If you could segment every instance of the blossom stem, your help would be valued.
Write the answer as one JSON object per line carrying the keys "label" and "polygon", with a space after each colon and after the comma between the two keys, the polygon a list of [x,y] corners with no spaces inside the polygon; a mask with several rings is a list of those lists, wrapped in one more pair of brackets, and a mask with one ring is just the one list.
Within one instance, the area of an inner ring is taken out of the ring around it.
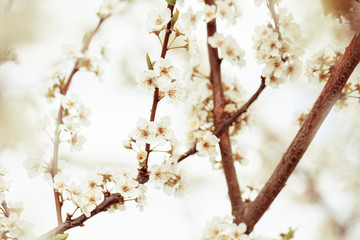
{"label": "blossom stem", "polygon": [[105,212],[106,211],[114,204],[122,204],[124,203],[124,199],[121,195],[120,193],[113,193],[108,196],[98,205],[96,207],[93,211],[92,210],[89,217],[88,217],[83,214],[78,217],[74,219],[68,219],[55,228],[46,233],[35,240],[47,240],[51,239],[54,235],[59,234],[61,234],[70,229],[80,226],[84,226],[84,222],[101,212]]}
{"label": "blossom stem", "polygon": [[178,37],[175,35],[173,39],[168,45],[168,50],[171,49],[173,48],[170,48],[176,39]]}
{"label": "blossom stem", "polygon": [[161,46],[163,46],[163,43],[158,33],[157,36],[160,42]]}
{"label": "blossom stem", "polygon": [[[144,165],[143,167],[139,169],[139,172],[136,180],[140,183],[142,184],[146,183],[149,179],[148,166],[148,162],[149,156],[151,151],[150,144],[147,143],[145,146],[145,150],[147,153],[147,155],[144,161]],[[172,32],[171,29],[171,21],[167,24],[166,29],[166,31],[163,44],[160,58],[165,58],[168,48],[169,38]],[[155,88],[153,97],[152,110],[151,108],[150,122],[154,122],[156,113],[158,102],[160,101],[159,96],[159,88]],[[168,5],[169,10],[170,9],[171,13],[171,17],[173,16],[173,12],[174,6],[169,4]]]}
{"label": "blossom stem", "polygon": [[312,109],[306,118],[302,126],[295,137],[271,176],[254,201],[250,203],[244,215],[241,219],[247,226],[247,232],[250,233],[253,229],[255,225],[266,211],[285,185],[287,180],[290,176],[310,144],[315,135],[333,106],[341,97],[344,86],[360,60],[360,34],[356,34],[353,38],[346,50],[340,61],[331,73],[329,78],[323,90],[317,99]]}
{"label": "blossom stem", "polygon": [[229,118],[224,120],[221,124],[220,126],[215,129],[214,134],[215,135],[217,136],[222,134],[222,132],[226,129],[239,117],[243,114],[246,113],[249,107],[258,97],[265,88],[266,87],[265,80],[266,78],[262,76],[261,77],[261,84],[259,88],[253,96],[238,110]]}
{"label": "blossom stem", "polygon": [[[58,168],[59,144],[60,146],[60,132],[61,134],[60,126],[63,122],[63,112],[64,108],[60,103],[60,105],[57,118],[55,134],[54,139],[53,157],[51,162],[50,173],[52,177],[52,181],[54,181],[54,177],[56,176]],[[66,95],[71,83],[74,76],[79,70],[80,66],[80,59],[77,59],[71,72],[64,86],[60,87],[60,94]],[[84,43],[81,50],[81,53],[85,53],[87,50],[91,41],[100,28],[102,24],[110,15],[104,17],[100,17],[98,24]],[[53,189],[54,193],[55,202],[57,217],[57,219],[59,226],[62,222],[62,212],[61,214],[62,203],[60,199],[60,193],[55,189]]]}
{"label": "blossom stem", "polygon": [[168,50],[177,49],[182,48],[186,48],[186,45],[183,45],[183,46],[169,47]]}
{"label": "blossom stem", "polygon": [[1,204],[3,212],[4,212],[5,217],[9,217],[10,216],[10,212],[6,202],[7,201],[3,200],[2,204]]}
{"label": "blossom stem", "polygon": [[[229,118],[223,121],[220,126],[215,129],[214,134],[215,136],[219,137],[222,132],[228,127],[238,118],[243,114],[247,112],[248,108],[252,105],[265,88],[265,78],[261,77],[261,84],[259,88],[249,100],[239,109]],[[179,157],[178,162],[179,162],[196,153],[197,152],[195,146],[191,148],[186,152]]]}
{"label": "blossom stem", "polygon": [[[242,213],[245,208],[243,202],[234,164],[229,134],[228,129],[226,129],[219,135],[220,141],[219,143],[222,161],[223,168],[227,184],[228,189],[228,193],[231,204],[232,210],[232,214],[235,218],[234,221],[237,222]],[[207,44],[208,48],[208,53],[210,68],[210,79],[213,95],[214,106],[213,111],[215,128],[221,126],[224,116],[224,112],[225,98],[222,84],[221,71],[221,61],[218,55],[218,49],[210,46],[210,44]],[[207,36],[208,38],[214,35],[217,31],[216,20],[214,20],[207,23]],[[213,0],[205,0],[205,3],[211,6],[215,4]]]}
{"label": "blossom stem", "polygon": [[274,22],[275,28],[275,30],[278,34],[278,40],[282,41],[282,36],[280,31],[279,28],[279,16],[275,11],[274,0],[267,0],[267,6],[270,11],[272,17]]}

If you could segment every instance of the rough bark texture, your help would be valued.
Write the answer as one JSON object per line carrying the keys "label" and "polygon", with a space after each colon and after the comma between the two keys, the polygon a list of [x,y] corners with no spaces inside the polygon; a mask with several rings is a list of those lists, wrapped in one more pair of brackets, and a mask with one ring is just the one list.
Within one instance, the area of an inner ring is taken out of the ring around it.
{"label": "rough bark texture", "polygon": [[[232,153],[231,145],[229,136],[228,129],[225,129],[219,137],[220,141],[219,144],[221,153],[222,163],[227,184],[228,189],[228,193],[232,208],[232,212],[233,216],[241,216],[243,202],[241,198],[240,188],[238,182],[235,168]],[[212,48],[208,43],[208,51],[210,67],[211,71],[210,78],[213,95],[214,107],[213,111],[215,128],[217,128],[221,125],[224,118],[224,107],[225,99],[222,85],[221,74],[221,61],[218,55],[218,48]],[[216,20],[207,23],[207,36],[209,37],[213,36],[216,31]],[[209,5],[213,5],[215,0],[205,0],[205,3]]]}
{"label": "rough bark texture", "polygon": [[360,35],[355,35],[340,61],[332,70],[328,81],[309,114],[296,136],[287,150],[270,178],[255,200],[249,205],[240,221],[245,222],[248,228],[246,232],[251,232],[254,226],[259,220],[274,200],[285,185],[287,180],[292,173],[314,137],[321,125],[333,106],[340,98],[344,87],[347,81],[360,60]]}

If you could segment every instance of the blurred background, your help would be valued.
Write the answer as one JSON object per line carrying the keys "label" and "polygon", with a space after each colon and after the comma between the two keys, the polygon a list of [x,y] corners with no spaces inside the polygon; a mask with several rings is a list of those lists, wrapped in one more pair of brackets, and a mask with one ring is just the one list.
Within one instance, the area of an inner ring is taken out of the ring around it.
{"label": "blurred background", "polygon": [[[34,224],[34,234],[41,235],[57,225],[52,186],[40,176],[30,180],[23,165],[29,151],[45,146],[51,156],[51,140],[38,130],[44,116],[52,116],[58,106],[47,102],[43,94],[49,72],[61,54],[63,45],[81,45],[83,34],[95,27],[98,20],[97,13],[101,0],[31,0],[14,0],[11,10],[0,15],[0,160],[7,169],[6,179],[10,181],[11,186],[5,197],[8,202],[23,202],[24,209],[22,219]],[[107,20],[92,44],[104,43],[109,50],[108,61],[102,64],[103,74],[100,81],[95,75],[84,72],[76,74],[68,94],[76,93],[84,104],[91,109],[90,127],[84,127],[81,132],[88,139],[81,152],[72,152],[67,144],[60,145],[60,160],[65,163],[67,174],[75,181],[79,181],[99,166],[108,166],[112,168],[125,168],[136,173],[137,162],[135,153],[122,147],[122,140],[126,139],[140,117],[148,118],[151,107],[151,98],[141,94],[136,89],[135,75],[146,68],[145,53],[156,59],[160,55],[161,47],[156,37],[146,33],[146,15],[149,10],[167,7],[165,1],[159,0],[144,1],[135,0],[124,12]],[[287,232],[289,227],[296,229],[295,240],[337,239],[357,239],[360,235],[360,179],[360,138],[359,103],[353,99],[346,107],[333,109],[316,136],[287,185],[255,228],[254,235],[278,240],[280,232]],[[142,213],[131,203],[124,212],[102,213],[86,222],[84,227],[70,230],[68,239],[75,240],[85,239],[92,240],[111,238],[126,239],[161,239],[185,240],[200,239],[206,223],[216,216],[229,215],[231,211],[224,177],[221,170],[213,170],[208,159],[193,155],[180,164],[191,180],[191,188],[182,200],[170,197],[148,184],[147,205]],[[324,85],[310,83],[304,76],[277,88],[267,88],[251,108],[252,124],[241,132],[237,139],[246,151],[249,164],[245,166],[236,165],[240,185],[263,186],[300,127],[296,123],[297,113],[309,110]],[[279,4],[288,9],[302,28],[306,44],[304,63],[316,52],[323,48],[343,51],[352,38],[348,27],[330,16],[324,17],[321,1],[300,1],[289,0]],[[237,79],[247,93],[245,99],[249,98],[259,85],[262,67],[256,63],[252,40],[255,26],[262,25],[272,22],[265,5],[257,9],[252,1],[241,1],[243,14],[233,27],[219,21],[218,29],[232,34],[246,53],[246,68],[238,69],[225,62],[222,66],[224,77]],[[185,142],[189,120],[186,104],[181,104],[177,107],[160,102],[156,118],[168,115],[173,119],[172,125],[179,140]],[[203,71],[208,72],[206,49],[206,31],[204,23],[199,22],[197,31],[200,44],[200,58]],[[169,52],[168,57],[181,69],[185,69],[186,55],[180,50]],[[201,10],[202,4],[198,1],[185,1],[185,6],[191,5],[194,11]],[[359,67],[350,80],[359,82]],[[1,0],[0,9],[4,9],[9,1]],[[153,158],[162,157],[154,154]]]}

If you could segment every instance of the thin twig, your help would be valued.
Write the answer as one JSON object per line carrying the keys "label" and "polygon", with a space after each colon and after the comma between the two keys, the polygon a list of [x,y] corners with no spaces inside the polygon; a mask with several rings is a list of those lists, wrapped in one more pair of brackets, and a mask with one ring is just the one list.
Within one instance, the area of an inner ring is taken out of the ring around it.
{"label": "thin twig", "polygon": [[[151,151],[150,144],[146,144],[145,146],[145,150],[147,153],[147,155],[144,161],[144,165],[139,169],[138,168],[139,172],[136,180],[140,183],[143,184],[147,182],[149,180],[148,163],[149,156]],[[168,48],[169,38],[172,32],[171,29],[171,20],[167,25],[166,29],[166,33],[164,39],[163,46],[162,44],[161,58],[165,58]],[[153,101],[150,118],[150,122],[153,122],[155,119],[157,107],[159,100],[159,88],[155,88],[153,97]],[[169,4],[168,5],[169,10],[170,9],[171,13],[171,17],[173,16],[173,12],[174,6]]]}
{"label": "thin twig", "polygon": [[278,33],[278,40],[282,40],[282,36],[280,31],[279,28],[279,16],[275,11],[274,0],[267,0],[267,6],[270,11],[272,17],[274,22],[275,31]]}
{"label": "thin twig", "polygon": [[313,107],[296,136],[283,156],[280,162],[267,182],[254,201],[250,203],[241,220],[247,225],[247,233],[250,233],[253,229],[255,225],[266,211],[285,185],[287,180],[290,176],[310,144],[315,135],[333,106],[340,98],[342,94],[342,91],[347,81],[360,60],[360,34],[354,36],[341,59],[332,72],[321,94],[320,94]]}
{"label": "thin twig", "polygon": [[[57,173],[58,169],[58,158],[59,154],[60,136],[60,126],[63,122],[63,107],[60,103],[60,105],[58,113],[55,133],[54,140],[53,157],[51,163],[51,167],[50,172],[53,181]],[[60,93],[65,96],[66,95],[71,83],[74,76],[79,70],[80,66],[80,59],[77,59],[71,72],[66,82],[65,86],[60,88]],[[97,25],[90,35],[86,40],[81,50],[81,53],[85,53],[87,50],[91,41],[95,35],[98,31],[101,25],[110,15],[104,17],[100,17],[99,21]],[[58,224],[62,224],[62,215],[61,211],[62,205],[59,192],[55,189],[53,189],[54,193],[55,202],[57,217]]]}
{"label": "thin twig", "polygon": [[[215,129],[213,134],[218,137],[219,137],[221,133],[233,123],[238,118],[243,114],[247,112],[248,108],[252,105],[266,87],[265,82],[265,78],[261,76],[261,84],[259,88],[249,100],[240,108],[227,119],[225,120],[216,128]],[[179,156],[178,162],[179,162],[196,153],[197,151],[194,145],[193,147],[189,149],[183,154]]]}
{"label": "thin twig", "polygon": [[54,235],[59,234],[61,234],[70,229],[76,227],[80,226],[80,227],[84,226],[84,222],[91,218],[99,213],[107,211],[112,205],[117,204],[124,204],[124,199],[122,195],[118,193],[113,193],[115,194],[111,194],[107,197],[98,205],[96,207],[91,213],[89,217],[88,217],[83,214],[80,216],[74,219],[68,219],[63,223],[62,223],[57,227],[38,238],[35,240],[47,240],[51,239]]}
{"label": "thin twig", "polygon": [[224,120],[221,124],[220,126],[215,129],[214,134],[215,135],[217,136],[222,134],[222,132],[226,129],[239,117],[243,114],[246,113],[249,107],[258,97],[265,88],[266,87],[265,80],[266,78],[262,76],[261,77],[261,84],[260,86],[253,96],[238,110],[229,118]]}
{"label": "thin twig", "polygon": [[7,201],[3,200],[2,204],[1,204],[3,208],[5,217],[9,217],[10,216],[10,212],[6,202]]}

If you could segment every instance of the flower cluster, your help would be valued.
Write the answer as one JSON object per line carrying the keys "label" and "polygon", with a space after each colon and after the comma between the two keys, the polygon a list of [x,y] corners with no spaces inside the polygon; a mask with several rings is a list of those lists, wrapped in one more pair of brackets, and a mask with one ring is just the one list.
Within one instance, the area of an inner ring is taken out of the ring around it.
{"label": "flower cluster", "polygon": [[130,142],[126,140],[124,142],[124,146],[130,146],[128,148],[132,149],[132,142],[136,143],[139,148],[145,147],[145,144],[153,144],[164,145],[168,142],[174,141],[174,131],[170,128],[171,122],[170,117],[166,116],[161,118],[159,122],[149,122],[143,118],[140,118],[137,123],[137,128],[132,131],[129,136]]}
{"label": "flower cluster", "polygon": [[[159,122],[149,122],[144,119],[140,119],[137,124],[137,128],[130,133],[129,137],[130,139],[123,142],[124,147],[128,149],[134,149],[137,153],[137,159],[140,167],[146,167],[148,154],[146,150],[146,144],[156,145],[151,151],[158,149],[158,147],[169,143],[170,147],[170,150],[157,150],[165,153],[165,160],[160,166],[155,164],[151,168],[150,180],[154,182],[156,188],[163,188],[166,193],[170,195],[172,194],[179,197],[183,195],[187,187],[187,182],[183,172],[184,171],[178,170],[176,161],[178,157],[178,143],[174,136],[174,131],[170,128],[171,120],[169,117],[162,117]],[[137,146],[138,150],[134,147]]]}
{"label": "flower cluster", "polygon": [[43,173],[48,170],[49,170],[49,165],[48,167],[47,163],[44,158],[45,152],[42,150],[34,150],[36,151],[29,152],[28,155],[27,159],[24,163],[24,167],[28,170],[28,175],[30,178],[34,178],[34,177],[39,175]]}
{"label": "flower cluster", "polygon": [[198,136],[196,136],[197,141],[196,145],[196,149],[200,155],[202,155],[209,156],[211,160],[214,160],[216,158],[217,154],[217,152],[215,148],[217,144],[220,140],[214,135],[209,131],[200,131],[196,132]]}
{"label": "flower cluster", "polygon": [[160,165],[156,164],[151,167],[150,181],[154,182],[155,188],[163,189],[164,192],[169,195],[173,195],[176,197],[183,197],[184,193],[188,190],[188,186],[189,184],[183,170],[179,170],[177,161],[171,161],[167,160]]}
{"label": "flower cluster", "polygon": [[63,123],[59,126],[61,130],[62,135],[61,136],[63,142],[67,142],[71,144],[72,150],[78,151],[82,150],[82,146],[86,140],[84,136],[79,134],[80,128],[82,126],[89,126],[89,121],[88,117],[91,111],[81,103],[76,95],[72,95],[68,96],[61,95],[61,100],[63,108],[63,117],[62,119]]}
{"label": "flower cluster", "polygon": [[[293,18],[291,14],[287,14],[286,10],[280,8],[279,13],[279,33],[274,29],[271,24],[264,26],[260,26],[255,29],[255,34],[253,38],[257,61],[260,63],[265,64],[265,68],[263,70],[263,76],[266,77],[266,83],[271,86],[276,87],[287,79],[292,79],[296,78],[300,75],[302,63],[299,59],[303,53],[303,49],[301,46],[301,33],[299,25],[293,21]],[[281,37],[278,35],[281,31]]]}
{"label": "flower cluster", "polygon": [[[210,160],[216,168],[221,168],[221,163],[216,161],[215,162],[216,152],[215,148],[208,146],[206,141],[210,140],[212,146],[217,143],[211,133],[215,130],[213,122],[213,105],[212,94],[208,79],[204,74],[200,73],[196,67],[195,68],[188,86],[188,100],[190,108],[189,107],[188,112],[190,117],[189,124],[190,131],[188,133],[187,143],[189,143],[188,147],[192,147],[196,145],[197,150],[201,151],[203,156],[204,155],[210,156]],[[225,98],[225,105],[224,110],[226,119],[233,114],[244,104],[243,98],[245,94],[244,90],[240,87],[238,82],[232,79],[224,78],[223,81],[223,86]],[[234,136],[250,122],[250,118],[249,111],[237,119],[229,129],[230,136]],[[234,157],[241,163],[244,158],[244,154],[240,151],[238,153],[239,147],[235,147]],[[206,144],[204,145],[209,148],[205,148],[201,144]],[[205,142],[203,142],[205,134],[206,135]]]}
{"label": "flower cluster", "polygon": [[[133,200],[138,202],[139,206],[143,206],[143,202],[145,201],[144,194],[145,189],[140,187],[139,183],[127,172],[123,170],[117,171],[112,169],[100,168],[97,172],[90,176],[80,184],[74,184],[76,183],[69,184],[69,178],[61,173],[59,173],[55,176],[52,184],[55,190],[60,193],[64,201],[71,201],[76,207],[80,209],[82,213],[89,217],[91,213],[101,201],[103,201],[105,196],[109,195],[111,193],[120,193],[124,200]],[[114,209],[124,209],[123,203],[119,203],[119,206],[113,206]]]}
{"label": "flower cluster", "polygon": [[102,3],[99,10],[98,15],[98,16],[102,17],[106,17],[112,15],[122,12],[126,8],[128,4],[131,0],[102,0]]}
{"label": "flower cluster", "polygon": [[331,67],[334,67],[338,62],[342,56],[341,52],[336,51],[330,52],[325,52],[324,50],[320,50],[309,59],[306,64],[306,75],[310,82],[316,83],[321,82],[326,82],[328,79],[330,75]]}
{"label": "flower cluster", "polygon": [[0,161],[0,233],[1,239],[7,240],[8,239],[32,239],[32,233],[30,232],[33,227],[32,225],[20,219],[20,215],[23,209],[21,204],[15,203],[17,204],[10,203],[9,206],[5,200],[5,191],[9,191],[9,183],[4,177],[7,171]]}
{"label": "flower cluster", "polygon": [[238,17],[242,15],[242,14],[238,1],[232,0],[216,0],[214,5],[205,5],[204,10],[203,8],[204,21],[209,22],[218,17],[227,21],[232,24],[235,24]]}
{"label": "flower cluster", "polygon": [[215,217],[211,222],[207,223],[206,227],[203,234],[203,238],[201,239],[208,240],[219,240],[223,239],[236,240],[250,240],[250,238],[246,233],[245,235],[246,230],[246,226],[243,222],[238,225],[232,222],[232,218],[227,216],[223,218]]}
{"label": "flower cluster", "polygon": [[148,18],[147,25],[148,23],[147,30],[150,34],[151,33],[159,34],[161,30],[165,29],[167,24],[170,22],[171,18],[171,12],[169,8],[165,8],[165,9],[154,10],[149,12],[148,14]]}
{"label": "flower cluster", "polygon": [[227,60],[233,64],[233,65],[237,65],[241,67],[245,66],[245,62],[244,57],[245,53],[239,46],[235,39],[234,39],[230,36],[224,37],[224,35],[220,33],[216,33],[211,37],[209,37],[208,41],[210,45],[214,48],[220,48],[221,52],[221,56],[222,58]]}
{"label": "flower cluster", "polygon": [[153,93],[156,88],[160,89],[159,90],[159,99],[164,98],[171,103],[177,104],[183,100],[186,94],[186,92],[182,85],[179,81],[180,75],[180,71],[172,65],[170,60],[166,59],[160,58],[155,64],[151,70],[146,70],[140,73],[140,74],[136,79],[139,88],[146,93]]}
{"label": "flower cluster", "polygon": [[7,172],[5,168],[0,161],[0,203],[2,203],[5,197],[5,191],[8,191],[9,187],[9,183],[6,181],[4,177],[6,173]]}

